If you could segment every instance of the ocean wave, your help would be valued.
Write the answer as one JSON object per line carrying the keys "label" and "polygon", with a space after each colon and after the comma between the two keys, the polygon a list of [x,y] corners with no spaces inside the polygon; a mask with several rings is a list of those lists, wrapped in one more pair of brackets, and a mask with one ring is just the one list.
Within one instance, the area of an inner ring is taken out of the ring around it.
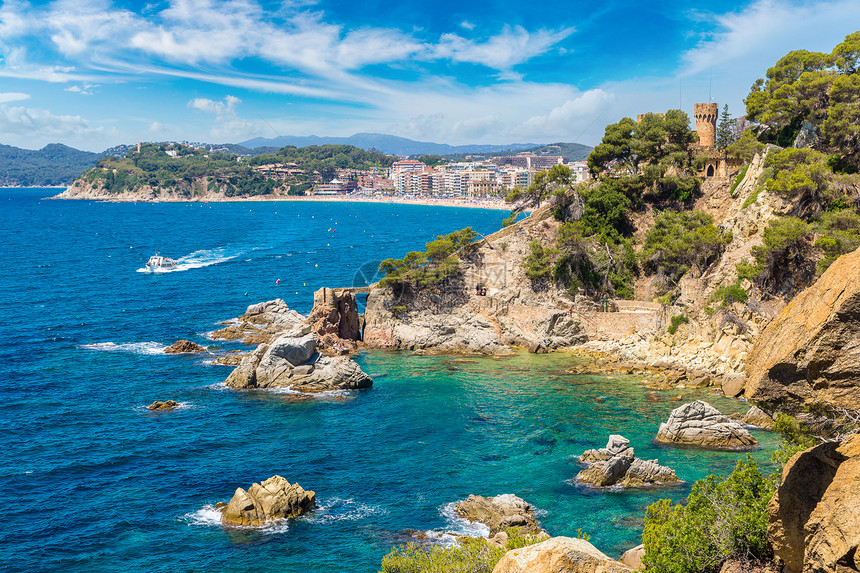
{"label": "ocean wave", "polygon": [[79,348],[87,350],[110,352],[119,352],[143,355],[156,355],[161,354],[168,347],[158,342],[116,343],[110,341],[106,342],[92,343],[79,345]]}
{"label": "ocean wave", "polygon": [[318,506],[314,511],[307,516],[308,520],[313,523],[326,523],[338,521],[355,521],[367,518],[367,517],[386,514],[388,512],[381,507],[358,502],[351,498],[333,498]]}
{"label": "ocean wave", "polygon": [[320,398],[343,397],[351,396],[353,394],[348,390],[333,390],[317,392],[302,392],[291,388],[293,387],[280,387],[276,388],[269,388],[264,390],[273,394],[292,395],[305,397]]}

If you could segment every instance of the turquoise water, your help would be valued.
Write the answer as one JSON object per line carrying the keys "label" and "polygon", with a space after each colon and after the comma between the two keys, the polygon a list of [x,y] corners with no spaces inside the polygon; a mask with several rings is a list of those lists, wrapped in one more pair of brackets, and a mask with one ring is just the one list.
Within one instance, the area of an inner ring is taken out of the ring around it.
{"label": "turquoise water", "polygon": [[[212,356],[167,356],[160,350],[180,337],[211,345],[203,335],[253,302],[280,297],[302,313],[308,311],[315,288],[363,283],[379,260],[419,248],[434,235],[470,225],[484,234],[497,229],[504,213],[483,210],[403,206],[308,203],[119,204],[39,200],[50,190],[0,190],[0,254],[6,264],[0,283],[4,341],[0,348],[3,394],[0,410],[6,440],[0,479],[4,526],[0,532],[0,568],[9,571],[374,571],[392,545],[408,539],[408,530],[480,533],[452,517],[449,504],[471,494],[517,493],[535,505],[551,534],[568,536],[585,529],[598,547],[612,556],[637,543],[644,507],[660,497],[683,498],[691,481],[713,472],[724,476],[742,455],[656,447],[650,441],[660,422],[682,398],[703,397],[728,412],[744,410],[743,404],[689,391],[662,392],[651,402],[636,377],[600,377],[564,374],[573,359],[563,354],[463,361],[403,353],[367,352],[357,358],[375,380],[373,389],[310,399],[285,394],[228,392],[221,383],[231,369],[207,363]],[[571,457],[604,443],[609,432],[627,435],[640,457],[654,458],[675,468],[688,485],[670,488],[598,492],[570,482],[578,470]],[[312,515],[260,531],[220,528],[211,505],[275,473],[316,491],[319,508]],[[158,275],[136,272],[155,251],[179,259],[179,271]],[[184,404],[177,411],[155,414],[144,409],[153,400],[170,398]]]}

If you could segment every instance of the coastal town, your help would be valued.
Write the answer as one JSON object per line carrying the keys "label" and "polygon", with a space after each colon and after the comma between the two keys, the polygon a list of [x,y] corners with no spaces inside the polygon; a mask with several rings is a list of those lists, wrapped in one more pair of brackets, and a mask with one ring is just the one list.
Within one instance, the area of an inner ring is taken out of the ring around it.
{"label": "coastal town", "polygon": [[[306,195],[329,196],[351,195],[371,197],[376,196],[399,196],[486,199],[503,197],[515,187],[526,188],[532,184],[535,174],[557,165],[566,165],[579,182],[587,180],[589,176],[586,161],[569,161],[566,157],[558,155],[538,155],[531,153],[521,153],[516,155],[486,158],[471,156],[466,161],[443,163],[433,166],[416,159],[400,158],[389,168],[377,167],[369,170],[349,169],[337,169],[333,178],[326,182],[317,183]],[[279,180],[286,180],[304,172],[296,164],[271,164],[255,167],[263,175]]]}

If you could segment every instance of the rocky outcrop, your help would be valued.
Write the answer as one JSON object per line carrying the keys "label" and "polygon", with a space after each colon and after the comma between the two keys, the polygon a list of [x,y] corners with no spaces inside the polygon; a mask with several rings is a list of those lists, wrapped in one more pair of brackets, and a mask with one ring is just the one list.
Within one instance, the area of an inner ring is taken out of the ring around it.
{"label": "rocky outcrop", "polygon": [[645,554],[644,544],[641,544],[626,551],[625,551],[619,561],[623,564],[635,570],[641,570],[645,568],[642,559]]}
{"label": "rocky outcrop", "polygon": [[340,290],[327,288],[322,288],[314,293],[314,305],[308,319],[312,332],[316,334],[320,348],[326,348],[338,352],[354,350],[356,341],[361,340],[361,334],[358,307],[354,294]]}
{"label": "rocky outcrop", "polygon": [[737,422],[722,414],[716,408],[705,402],[698,400],[691,403],[682,405],[672,411],[667,422],[661,424],[655,440],[659,443],[694,446],[725,450],[745,450],[754,449],[757,445],[757,440],[744,428]]}
{"label": "rocky outcrop", "polygon": [[182,339],[177,341],[170,346],[164,349],[164,353],[193,353],[206,352],[205,348],[193,342]]}
{"label": "rocky outcrop", "polygon": [[775,557],[784,564],[782,573],[821,572],[848,573],[860,571],[860,435],[855,435],[841,442],[827,442],[793,456],[783,469],[782,481],[769,505],[768,538],[774,550]]}
{"label": "rocky outcrop", "polygon": [[291,484],[283,477],[276,475],[260,483],[254,483],[247,491],[241,488],[237,489],[229,503],[219,508],[222,512],[221,524],[231,526],[242,526],[259,527],[280,519],[296,517],[312,509],[315,504],[315,492],[305,490],[298,484]]}
{"label": "rocky outcrop", "polygon": [[508,528],[519,528],[527,533],[541,533],[542,531],[531,505],[522,499],[512,494],[504,494],[493,497],[470,495],[464,500],[456,504],[455,509],[459,516],[470,521],[482,523],[490,527],[490,537]]}
{"label": "rocky outcrop", "polygon": [[213,332],[212,337],[217,339],[236,340],[241,339],[245,344],[254,345],[270,342],[283,333],[291,333],[295,336],[301,336],[312,331],[305,316],[292,309],[281,299],[276,299],[255,304],[249,306],[244,314],[227,324],[225,328]]}
{"label": "rocky outcrop", "polygon": [[583,539],[564,537],[553,537],[546,541],[521,548],[508,551],[494,568],[492,573],[625,573],[634,571],[629,567],[611,559]]}
{"label": "rocky outcrop", "polygon": [[576,480],[596,487],[609,487],[617,484],[623,487],[640,487],[649,485],[677,483],[681,481],[677,476],[674,470],[658,464],[656,460],[643,460],[635,457],[633,448],[629,446],[629,440],[619,435],[610,435],[606,448],[588,450],[579,457],[580,463],[587,463],[588,467],[577,474]]}
{"label": "rocky outcrop", "polygon": [[812,286],[801,292],[763,332],[754,345],[747,359],[747,374],[746,397],[757,402],[784,408],[795,408],[804,404],[819,404],[848,409],[858,410],[860,402],[860,275],[857,271],[860,266],[860,249],[838,258]]}
{"label": "rocky outcrop", "polygon": [[740,421],[742,424],[754,426],[770,430],[774,429],[775,422],[773,417],[769,414],[756,406],[752,406],[745,414]]}
{"label": "rocky outcrop", "polygon": [[170,410],[178,407],[181,404],[173,400],[168,400],[164,401],[156,401],[147,406],[147,409],[153,411],[159,411]]}
{"label": "rocky outcrop", "polygon": [[234,389],[273,388],[287,388],[300,392],[312,393],[331,390],[364,388],[372,386],[372,379],[362,371],[356,362],[345,356],[328,357],[317,353],[314,335],[295,336],[293,331],[282,335],[269,345],[263,344],[250,354],[246,355],[225,381],[227,386]]}

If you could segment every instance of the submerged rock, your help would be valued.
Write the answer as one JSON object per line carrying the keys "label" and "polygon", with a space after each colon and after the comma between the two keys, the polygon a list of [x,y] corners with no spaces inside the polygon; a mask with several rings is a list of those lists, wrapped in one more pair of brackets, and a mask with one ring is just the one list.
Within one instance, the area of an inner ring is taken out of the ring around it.
{"label": "submerged rock", "polygon": [[726,450],[745,450],[754,449],[758,442],[750,433],[737,422],[722,414],[716,408],[703,401],[697,400],[691,403],[685,404],[673,410],[667,422],[661,424],[655,440],[660,443],[697,446],[701,447]]}
{"label": "submerged rock", "polygon": [[546,541],[521,548],[508,551],[494,568],[492,573],[625,573],[634,571],[630,567],[611,559],[583,539],[564,537],[553,537]]}
{"label": "submerged rock", "polygon": [[618,484],[624,487],[639,487],[648,485],[676,483],[681,481],[672,469],[658,464],[656,460],[643,460],[635,457],[633,448],[629,446],[629,440],[619,435],[610,435],[606,448],[588,450],[578,457],[580,462],[589,464],[587,468],[579,472],[575,478],[579,481],[597,487],[606,487]]}
{"label": "submerged rock", "polygon": [[542,533],[541,528],[531,505],[522,499],[512,494],[504,494],[493,497],[486,497],[475,495],[470,495],[464,500],[456,504],[455,509],[459,516],[470,521],[482,523],[490,527],[490,535],[493,536],[508,528],[519,528],[528,533]]}
{"label": "submerged rock", "polygon": [[177,341],[170,346],[164,349],[164,353],[193,353],[206,352],[205,348],[193,342],[182,339]]}
{"label": "submerged rock", "polygon": [[167,400],[165,401],[155,401],[146,408],[153,411],[158,410],[168,410],[173,409],[181,405],[179,403],[173,400]]}
{"label": "submerged rock", "polygon": [[793,456],[783,469],[782,480],[768,507],[769,518],[768,539],[773,547],[775,557],[784,564],[783,573],[820,572],[848,573],[860,570],[860,464],[860,435],[854,435],[841,442],[826,442]]}
{"label": "submerged rock", "polygon": [[316,344],[313,335],[308,334],[297,338],[292,332],[279,336],[271,345],[261,344],[255,351],[244,357],[239,365],[228,377],[225,381],[228,387],[235,389],[268,388],[288,388],[301,392],[318,392],[331,390],[364,388],[372,386],[372,379],[362,371],[356,362],[345,356],[330,357],[320,355],[316,350]]}
{"label": "submerged rock", "polygon": [[243,526],[258,527],[279,519],[296,517],[312,509],[315,504],[315,492],[305,490],[298,484],[291,484],[283,477],[276,475],[260,483],[254,483],[247,491],[241,488],[237,489],[227,506],[215,507],[222,511],[221,524],[231,526]]}

